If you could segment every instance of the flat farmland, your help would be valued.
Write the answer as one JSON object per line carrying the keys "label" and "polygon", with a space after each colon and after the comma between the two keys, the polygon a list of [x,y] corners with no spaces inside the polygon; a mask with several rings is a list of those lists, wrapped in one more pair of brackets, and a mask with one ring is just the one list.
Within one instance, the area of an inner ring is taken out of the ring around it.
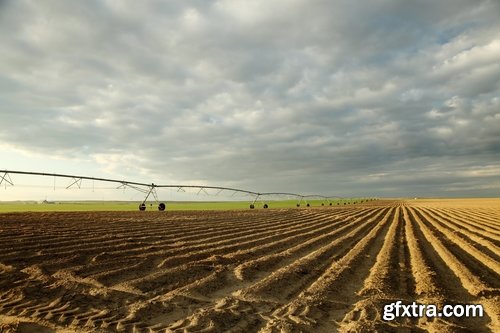
{"label": "flat farmland", "polygon": [[[355,205],[285,209],[213,211],[121,212],[45,212],[0,214],[0,332],[373,332],[500,332],[500,199],[465,200],[379,200]],[[481,304],[484,308],[484,317],[453,318],[404,317],[388,321],[383,320],[383,306],[398,300],[407,304],[414,301],[423,304]]]}

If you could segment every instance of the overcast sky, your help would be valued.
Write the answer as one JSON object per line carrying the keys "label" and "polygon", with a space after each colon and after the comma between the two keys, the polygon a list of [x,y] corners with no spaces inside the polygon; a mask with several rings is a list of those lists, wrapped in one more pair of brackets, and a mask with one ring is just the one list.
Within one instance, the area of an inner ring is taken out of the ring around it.
{"label": "overcast sky", "polygon": [[149,182],[223,185],[258,191],[286,191],[346,196],[499,196],[500,190],[500,0],[409,0],[337,1],[297,0],[255,1],[242,0],[196,1],[0,1],[0,169],[69,173]]}

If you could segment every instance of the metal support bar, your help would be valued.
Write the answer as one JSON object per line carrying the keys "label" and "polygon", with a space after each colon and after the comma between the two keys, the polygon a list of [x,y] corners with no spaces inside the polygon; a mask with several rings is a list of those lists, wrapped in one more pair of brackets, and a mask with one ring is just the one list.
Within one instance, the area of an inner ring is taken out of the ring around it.
{"label": "metal support bar", "polygon": [[83,180],[82,178],[74,178],[74,180],[71,184],[66,187],[66,189],[68,189],[74,185],[76,184],[79,189],[81,189],[81,185]]}
{"label": "metal support bar", "polygon": [[205,188],[204,187],[200,187],[199,191],[197,193],[198,196],[202,191],[207,195],[209,195]]}
{"label": "metal support bar", "polygon": [[14,185],[12,179],[11,180],[10,176],[8,172],[6,172],[2,175],[4,176],[0,175],[1,180],[0,178],[0,186],[5,180],[5,185],[7,185],[7,183],[11,185],[12,186]]}
{"label": "metal support bar", "polygon": [[260,196],[260,194],[257,194],[255,198],[252,203],[252,204],[256,204],[255,203],[258,199]]}
{"label": "metal support bar", "polygon": [[152,194],[155,199],[156,203],[157,203],[159,202],[156,189],[154,188],[153,187]]}
{"label": "metal support bar", "polygon": [[[142,204],[146,204],[145,203],[151,194],[154,193],[153,195],[156,199],[156,194],[155,189],[156,185],[153,183],[152,185],[151,183],[150,189],[147,193],[146,197],[145,198],[142,203]],[[156,200],[157,202],[157,199]]]}
{"label": "metal support bar", "polygon": [[129,187],[136,190],[141,192],[144,193],[148,193],[149,190],[147,189],[142,188],[132,185],[128,183],[125,183],[123,184],[124,188],[128,186]]}

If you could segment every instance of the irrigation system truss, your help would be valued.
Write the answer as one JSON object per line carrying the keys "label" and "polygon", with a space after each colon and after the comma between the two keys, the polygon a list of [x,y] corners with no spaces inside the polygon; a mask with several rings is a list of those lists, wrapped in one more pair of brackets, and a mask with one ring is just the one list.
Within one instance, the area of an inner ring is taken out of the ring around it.
{"label": "irrigation system truss", "polygon": [[181,192],[185,189],[199,189],[198,194],[203,191],[208,194],[205,190],[218,190],[217,195],[223,191],[227,191],[237,193],[243,193],[254,197],[250,207],[251,209],[255,208],[255,204],[258,199],[262,200],[263,208],[268,208],[265,198],[280,196],[292,197],[298,200],[297,207],[303,202],[308,206],[307,199],[317,199],[325,201],[331,205],[330,199],[342,198],[338,196],[330,196],[310,194],[306,195],[296,193],[282,192],[258,192],[229,187],[197,185],[165,184],[145,183],[114,179],[62,174],[54,173],[33,172],[14,170],[0,170],[0,185],[4,184],[14,186],[14,182],[10,176],[12,174],[22,175],[43,176],[62,178],[69,178],[73,180],[66,188],[76,187],[81,188],[82,180],[88,180],[120,184],[117,189],[128,187],[132,188],[145,194],[146,196],[139,206],[139,210],[145,210],[148,198],[152,195],[158,205],[158,209],[162,212],[166,208],[165,204],[159,202],[156,188],[174,188]]}

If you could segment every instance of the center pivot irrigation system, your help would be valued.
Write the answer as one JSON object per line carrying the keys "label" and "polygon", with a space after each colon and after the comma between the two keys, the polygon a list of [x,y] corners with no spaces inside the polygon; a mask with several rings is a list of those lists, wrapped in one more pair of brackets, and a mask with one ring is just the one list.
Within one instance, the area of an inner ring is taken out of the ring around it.
{"label": "center pivot irrigation system", "polygon": [[279,192],[257,192],[229,187],[194,185],[162,185],[151,183],[151,184],[112,179],[62,174],[52,173],[32,172],[12,170],[0,170],[0,184],[14,186],[14,182],[10,176],[12,174],[24,175],[41,176],[64,178],[69,178],[73,180],[66,186],[66,190],[73,187],[81,188],[83,180],[88,180],[115,183],[120,185],[115,189],[132,188],[145,194],[145,198],[139,205],[139,210],[142,211],[146,210],[146,203],[151,194],[158,206],[158,210],[163,211],[167,208],[164,202],[159,202],[156,189],[161,188],[173,188],[179,191],[185,191],[185,189],[198,189],[198,194],[201,192],[208,194],[207,190],[217,190],[216,196],[223,191],[233,192],[233,196],[236,193],[241,193],[254,197],[250,205],[250,209],[255,209],[255,204],[259,199],[263,204],[263,208],[269,207],[265,199],[270,197],[281,196],[298,199],[297,208],[303,203],[308,207],[310,206],[306,199],[315,199],[323,201],[322,205],[326,204],[332,205],[331,199],[341,197],[335,196],[313,195],[304,195],[295,193]]}

